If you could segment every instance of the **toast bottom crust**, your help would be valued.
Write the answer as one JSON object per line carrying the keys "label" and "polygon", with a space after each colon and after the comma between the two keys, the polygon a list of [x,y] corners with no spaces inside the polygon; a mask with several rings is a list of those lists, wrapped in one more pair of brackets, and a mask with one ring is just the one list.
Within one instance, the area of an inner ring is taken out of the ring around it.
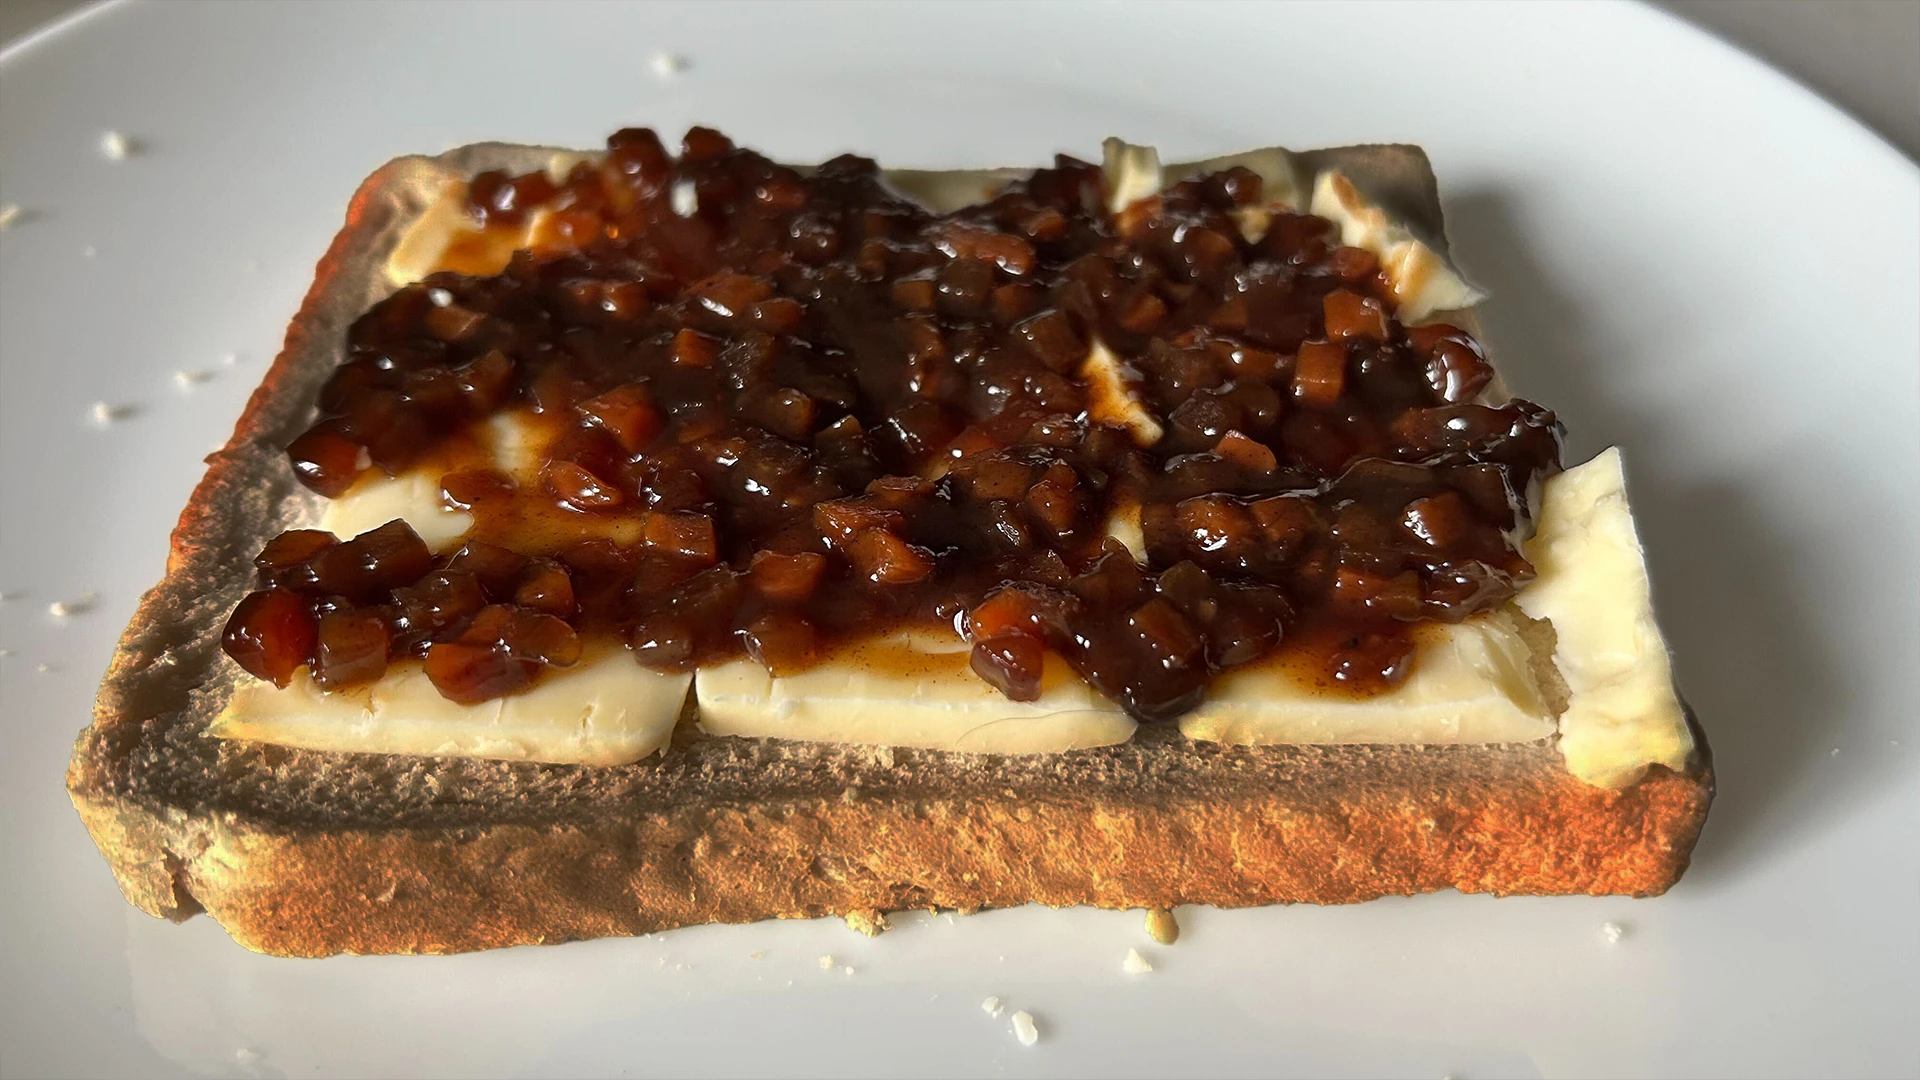
{"label": "toast bottom crust", "polygon": [[[1189,742],[1173,731],[1144,729],[1134,744],[1059,755],[1048,761],[709,738],[684,739],[661,758],[621,769],[645,779],[573,810],[498,802],[482,811],[413,806],[381,824],[342,810],[334,820],[295,823],[268,805],[190,805],[195,785],[140,776],[141,761],[95,727],[81,737],[69,786],[76,806],[133,904],[176,921],[206,910],[244,947],[271,954],[440,953],[651,932],[693,924],[940,908],[966,911],[1031,903],[1119,908],[1348,902],[1446,889],[1503,894],[1661,894],[1684,872],[1713,792],[1706,755],[1685,776],[1657,766],[1636,786],[1616,791],[1590,787],[1566,773],[1552,745],[1244,748]],[[253,767],[298,768],[305,752],[240,743],[222,752]]]}

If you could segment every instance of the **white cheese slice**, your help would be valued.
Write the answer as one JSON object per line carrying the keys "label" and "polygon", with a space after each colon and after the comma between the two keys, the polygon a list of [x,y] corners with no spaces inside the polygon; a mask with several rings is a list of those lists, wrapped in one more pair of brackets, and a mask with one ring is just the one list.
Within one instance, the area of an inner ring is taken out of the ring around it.
{"label": "white cheese slice", "polygon": [[1525,550],[1538,575],[1516,600],[1527,615],[1552,622],[1556,638],[1554,660],[1571,696],[1559,722],[1560,746],[1570,773],[1602,787],[1625,787],[1637,781],[1650,764],[1684,770],[1695,746],[1675,689],[1667,647],[1654,617],[1644,559],[1626,497],[1621,454],[1612,447],[1585,464],[1559,474],[1546,482],[1538,530]]}
{"label": "white cheese slice", "polygon": [[1137,725],[1123,710],[1094,691],[1056,655],[1047,655],[1038,700],[1015,703],[970,671],[970,646],[955,633],[899,632],[845,646],[818,665],[795,675],[775,677],[756,661],[742,660],[697,670],[694,681],[701,729],[712,734],[1005,754],[1047,753],[1126,742]]}
{"label": "white cheese slice", "polygon": [[455,547],[474,524],[472,514],[447,508],[441,500],[441,478],[433,471],[417,470],[390,477],[374,470],[360,478],[346,493],[325,503],[318,526],[342,538],[352,538],[396,519],[405,520],[436,553]]}
{"label": "white cheese slice", "polygon": [[[423,467],[390,477],[376,471],[369,472],[344,494],[323,504],[319,526],[345,539],[398,519],[406,521],[436,553],[452,549],[474,528],[473,514],[447,507],[441,496],[442,473],[439,468]],[[579,540],[601,536],[627,546],[639,542],[644,525],[644,513],[582,515],[542,501],[519,509],[517,518],[500,524],[513,538],[510,545],[529,554],[556,552]],[[496,466],[524,488],[538,489],[547,458],[545,428],[526,411],[516,410],[495,415],[473,429],[472,436],[485,448]]]}
{"label": "white cheese slice", "polygon": [[1117,215],[1136,202],[1157,195],[1162,187],[1162,167],[1155,147],[1129,144],[1117,138],[1110,137],[1103,141],[1103,174],[1108,194],[1107,207],[1109,213]]}
{"label": "white cheese slice", "polygon": [[1087,418],[1093,422],[1123,427],[1138,445],[1148,448],[1158,442],[1164,433],[1163,427],[1143,406],[1127,365],[1102,342],[1095,338],[1079,373],[1086,386]]}
{"label": "white cheese slice", "polygon": [[1423,635],[1409,676],[1398,688],[1370,697],[1348,697],[1318,689],[1275,663],[1256,664],[1228,672],[1215,681],[1206,699],[1179,724],[1189,738],[1239,744],[1312,743],[1490,743],[1535,741],[1552,736],[1555,722],[1531,666],[1531,653],[1510,615],[1497,611],[1460,624],[1431,626]]}
{"label": "white cheese slice", "polygon": [[1147,549],[1143,528],[1142,506],[1136,501],[1125,500],[1117,502],[1106,521],[1105,536],[1118,542],[1127,548],[1137,562],[1144,564],[1148,561]]}
{"label": "white cheese slice", "polygon": [[393,286],[402,286],[418,282],[437,270],[442,256],[457,234],[476,231],[464,208],[466,185],[462,183],[449,183],[439,196],[429,203],[400,238],[385,265],[386,278]]}
{"label": "white cheese slice", "polygon": [[[416,283],[442,268],[443,261],[457,240],[480,237],[484,230],[477,229],[465,206],[467,190],[465,183],[450,183],[421,213],[402,235],[389,256],[384,269],[389,283],[397,287]],[[533,241],[552,215],[544,206],[528,214],[519,230],[497,229],[485,243],[486,250],[494,256],[498,266],[503,266],[513,250],[533,247]],[[556,155],[552,163],[562,163],[563,155]]]}
{"label": "white cheese slice", "polygon": [[523,485],[537,483],[548,458],[546,451],[548,440],[542,437],[541,430],[531,419],[529,411],[516,409],[494,414],[485,423],[483,438],[497,467]]}
{"label": "white cheese slice", "polygon": [[545,171],[549,179],[556,185],[564,184],[573,168],[579,163],[596,163],[602,158],[601,154],[566,150],[561,150],[553,153],[546,162]]}
{"label": "white cheese slice", "polygon": [[213,735],[328,751],[483,758],[613,766],[638,760],[665,746],[684,705],[691,675],[661,673],[639,666],[624,648],[607,648],[569,669],[549,671],[524,692],[474,705],[461,705],[441,696],[417,661],[397,665],[371,685],[325,693],[314,685],[303,667],[284,690],[260,679],[245,681],[209,729]]}
{"label": "white cheese slice", "polygon": [[1315,179],[1310,212],[1330,220],[1339,228],[1341,244],[1366,249],[1377,257],[1395,292],[1398,319],[1409,326],[1421,323],[1437,310],[1469,308],[1485,298],[1485,294],[1460,278],[1437,253],[1362,194],[1343,174],[1329,170]]}

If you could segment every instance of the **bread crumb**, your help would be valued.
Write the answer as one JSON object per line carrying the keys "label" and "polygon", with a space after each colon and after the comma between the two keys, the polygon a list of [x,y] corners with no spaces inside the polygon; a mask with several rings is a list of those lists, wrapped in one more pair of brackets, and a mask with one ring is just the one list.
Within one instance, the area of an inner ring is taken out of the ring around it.
{"label": "bread crumb", "polygon": [[83,258],[92,259],[98,255],[98,248],[92,245],[88,245],[82,248],[81,254]]}
{"label": "bread crumb", "polygon": [[1001,998],[997,996],[989,996],[981,1002],[981,1009],[991,1016],[998,1017],[1004,1012],[1005,1007]]}
{"label": "bread crumb", "polygon": [[654,75],[662,81],[671,81],[688,69],[691,65],[688,59],[681,55],[666,51],[657,51],[650,57],[649,65]]}
{"label": "bread crumb", "polygon": [[109,161],[123,161],[135,151],[135,143],[124,134],[115,130],[108,130],[102,134],[99,144],[100,153]]}
{"label": "bread crumb", "polygon": [[1172,945],[1178,940],[1180,928],[1173,914],[1168,908],[1147,908],[1145,919],[1145,924],[1148,935],[1156,942],[1162,945]]}
{"label": "bread crumb", "polygon": [[25,212],[18,204],[7,204],[0,207],[0,232],[11,228],[23,219]]}
{"label": "bread crumb", "polygon": [[235,366],[240,362],[242,358],[240,354],[236,352],[228,352],[223,355],[222,360],[225,365],[230,367]]}
{"label": "bread crumb", "polygon": [[855,974],[856,969],[849,965],[843,968],[844,975],[850,977]]}
{"label": "bread crumb", "polygon": [[1023,1010],[1013,1013],[1011,1024],[1013,1032],[1020,1043],[1024,1046],[1033,1046],[1039,1038],[1039,1031],[1032,1015]]}
{"label": "bread crumb", "polygon": [[1626,933],[1626,929],[1621,923],[1609,921],[1602,926],[1602,934],[1608,944],[1617,944]]}
{"label": "bread crumb", "polygon": [[105,401],[96,401],[89,408],[89,419],[95,426],[105,427],[131,415],[135,410],[129,406],[112,404]]}
{"label": "bread crumb", "polygon": [[849,928],[870,938],[874,937],[890,927],[884,913],[876,910],[848,912],[843,919]]}
{"label": "bread crumb", "polygon": [[251,1048],[243,1047],[234,1051],[234,1060],[241,1065],[253,1065],[261,1061],[263,1056],[260,1052]]}
{"label": "bread crumb", "polygon": [[1144,974],[1154,970],[1152,964],[1135,948],[1130,947],[1122,963],[1123,971],[1129,974]]}
{"label": "bread crumb", "polygon": [[174,377],[175,382],[184,389],[209,381],[213,377],[210,372],[199,369],[183,369],[175,372]]}
{"label": "bread crumb", "polygon": [[53,672],[55,669],[53,664],[43,662],[38,664],[36,669],[38,673],[44,674]]}
{"label": "bread crumb", "polygon": [[1830,750],[1830,756],[1835,757],[1840,756],[1840,748],[1835,747]]}
{"label": "bread crumb", "polygon": [[765,951],[755,951],[749,954],[749,958],[757,960],[762,959],[765,955]]}
{"label": "bread crumb", "polygon": [[49,614],[57,618],[65,618],[75,615],[84,614],[92,608],[97,598],[95,593],[90,592],[80,597],[69,601],[56,601],[48,605]]}
{"label": "bread crumb", "polygon": [[824,954],[818,958],[819,967],[824,970],[831,970],[835,965],[835,961],[833,956],[829,954]]}

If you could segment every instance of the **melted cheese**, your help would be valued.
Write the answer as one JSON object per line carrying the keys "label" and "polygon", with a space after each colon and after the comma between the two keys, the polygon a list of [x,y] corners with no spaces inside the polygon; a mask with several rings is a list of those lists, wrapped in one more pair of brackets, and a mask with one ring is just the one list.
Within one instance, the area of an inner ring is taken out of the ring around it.
{"label": "melted cheese", "polygon": [[524,692],[474,705],[460,705],[440,695],[417,660],[393,666],[383,678],[367,686],[326,693],[314,685],[303,667],[284,690],[258,679],[243,683],[209,729],[213,735],[328,751],[466,757],[598,765],[624,764],[641,759],[666,745],[686,699],[691,675],[658,673],[637,665],[624,648],[609,648],[569,669],[548,672]]}
{"label": "melted cheese", "polygon": [[1491,743],[1536,741],[1553,735],[1554,720],[1532,666],[1532,654],[1510,615],[1494,612],[1461,624],[1430,627],[1405,682],[1392,690],[1370,697],[1346,697],[1314,687],[1276,663],[1261,663],[1229,672],[1215,681],[1206,699],[1179,724],[1189,738],[1240,744],[1309,743]]}
{"label": "melted cheese", "polygon": [[1138,501],[1123,498],[1116,501],[1106,522],[1105,536],[1118,542],[1134,556],[1136,562],[1144,564],[1148,561],[1147,548],[1143,528],[1142,507]]}
{"label": "melted cheese", "polygon": [[1407,326],[1425,322],[1435,311],[1472,307],[1486,295],[1460,278],[1440,255],[1370,201],[1344,175],[1331,171],[1320,174],[1314,186],[1310,212],[1333,221],[1340,230],[1340,243],[1373,252],[1392,285],[1397,304],[1397,315]]}
{"label": "melted cheese", "polygon": [[1093,422],[1121,427],[1127,430],[1137,445],[1148,448],[1157,443],[1164,434],[1163,427],[1142,404],[1136,387],[1137,377],[1130,367],[1096,338],[1080,368],[1080,375],[1086,386],[1087,418]]}
{"label": "melted cheese", "polygon": [[1107,193],[1107,210],[1116,216],[1136,202],[1157,195],[1162,188],[1163,172],[1157,151],[1154,147],[1129,144],[1117,138],[1109,138],[1103,141],[1103,171]]}
{"label": "melted cheese", "polygon": [[341,496],[327,501],[322,511],[318,527],[345,539],[354,537],[397,519],[405,520],[436,553],[454,549],[475,523],[472,514],[444,507],[440,495],[440,478],[435,472],[418,470],[391,477],[372,469]]}
{"label": "melted cheese", "polygon": [[754,660],[741,660],[698,670],[694,682],[701,729],[714,734],[1007,754],[1045,753],[1126,742],[1135,730],[1135,721],[1079,678],[1058,655],[1047,655],[1039,699],[1031,702],[1013,702],[970,671],[970,646],[955,634],[903,632],[845,646],[818,665],[795,675],[775,677]]}
{"label": "melted cheese", "polygon": [[1525,550],[1539,575],[1516,599],[1527,615],[1552,622],[1556,638],[1553,660],[1571,695],[1560,721],[1560,747],[1570,773],[1603,787],[1624,787],[1636,782],[1648,766],[1658,764],[1678,771],[1685,768],[1695,748],[1674,684],[1666,643],[1653,616],[1649,578],[1626,496],[1621,456],[1616,447],[1547,481],[1538,531]]}
{"label": "melted cheese", "polygon": [[[1371,699],[1341,700],[1319,697],[1279,669],[1259,665],[1222,677],[1199,708],[1180,722],[1188,737],[1242,743],[1367,742],[1523,742],[1555,735],[1570,773],[1589,783],[1610,788],[1630,786],[1654,763],[1683,771],[1695,747],[1675,689],[1666,647],[1652,613],[1650,588],[1626,496],[1618,450],[1612,449],[1547,481],[1536,535],[1525,548],[1538,576],[1514,601],[1521,614],[1551,624],[1555,645],[1551,658],[1534,655],[1528,637],[1504,611],[1455,626],[1434,626],[1403,686]],[[1556,719],[1538,673],[1545,669],[1564,683],[1565,701]]]}

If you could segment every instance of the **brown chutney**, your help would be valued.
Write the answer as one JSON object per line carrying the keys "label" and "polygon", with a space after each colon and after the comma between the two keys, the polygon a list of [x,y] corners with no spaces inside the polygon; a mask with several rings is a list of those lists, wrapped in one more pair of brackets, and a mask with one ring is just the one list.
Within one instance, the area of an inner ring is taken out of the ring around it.
{"label": "brown chutney", "polygon": [[[1258,175],[1238,168],[1185,181],[1110,215],[1100,168],[1064,156],[973,207],[938,215],[888,190],[871,160],[843,155],[806,176],[695,127],[675,158],[649,130],[625,129],[567,176],[481,174],[468,185],[468,209],[481,231],[455,265],[378,303],[353,325],[313,427],[288,447],[297,475],[320,495],[341,496],[367,471],[436,470],[446,502],[475,516],[465,545],[437,555],[402,521],[351,540],[303,529],[280,536],[256,560],[260,583],[228,623],[226,650],[250,672],[284,686],[302,663],[329,688],[378,679],[390,659],[421,655],[437,688],[457,702],[496,698],[579,660],[583,637],[618,637],[641,664],[678,671],[748,653],[777,674],[806,669],[840,642],[910,623],[952,626],[973,641],[973,670],[1015,699],[1031,699],[1048,649],[1141,720],[1168,719],[1196,705],[1214,674],[1276,654],[1342,692],[1377,693],[1408,676],[1416,623],[1460,620],[1502,604],[1533,576],[1521,553],[1542,479],[1560,469],[1560,429],[1552,414],[1528,402],[1480,403],[1493,371],[1470,334],[1445,324],[1404,327],[1374,255],[1339,243],[1330,221],[1277,209],[1257,239],[1242,234],[1235,212],[1266,205]],[[512,477],[476,446],[475,426],[509,410],[540,429],[547,451],[537,482]],[[538,213],[535,247],[489,265],[487,246]],[[1090,368],[1097,342],[1120,367]]]}

